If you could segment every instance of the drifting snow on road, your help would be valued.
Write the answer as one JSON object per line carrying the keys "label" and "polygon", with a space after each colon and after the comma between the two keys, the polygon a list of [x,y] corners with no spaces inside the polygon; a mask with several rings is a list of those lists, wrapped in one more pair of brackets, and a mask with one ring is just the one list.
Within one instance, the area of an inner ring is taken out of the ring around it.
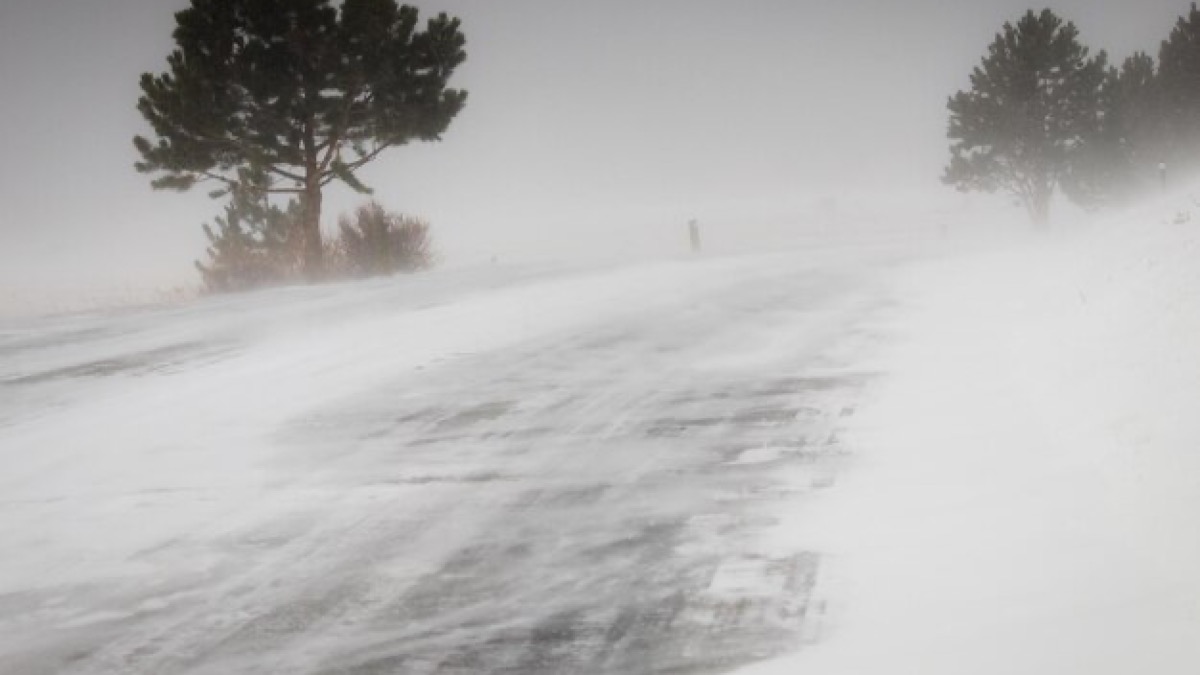
{"label": "drifting snow on road", "polygon": [[820,631],[819,552],[761,547],[764,530],[836,482],[843,453],[837,432],[872,375],[858,360],[874,339],[869,326],[884,297],[864,262],[891,255],[878,250],[654,264],[586,275],[489,271],[419,282],[283,291],[145,315],[78,317],[13,326],[0,335],[0,450],[5,468],[0,485],[0,671],[29,673],[543,673],[718,672],[794,649]]}

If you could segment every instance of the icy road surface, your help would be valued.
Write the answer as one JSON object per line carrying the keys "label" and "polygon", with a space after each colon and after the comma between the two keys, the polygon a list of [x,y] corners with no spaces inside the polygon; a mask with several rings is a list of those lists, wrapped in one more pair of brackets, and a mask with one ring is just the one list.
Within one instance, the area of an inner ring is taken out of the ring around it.
{"label": "icy road surface", "polygon": [[780,513],[794,514],[837,480],[842,457],[837,431],[873,378],[863,359],[878,339],[870,326],[888,302],[879,270],[901,255],[887,246],[655,264],[581,274],[497,269],[320,289],[289,289],[154,312],[72,317],[4,325],[0,343],[0,673],[437,673],[721,673],[820,638],[820,552],[759,547]]}

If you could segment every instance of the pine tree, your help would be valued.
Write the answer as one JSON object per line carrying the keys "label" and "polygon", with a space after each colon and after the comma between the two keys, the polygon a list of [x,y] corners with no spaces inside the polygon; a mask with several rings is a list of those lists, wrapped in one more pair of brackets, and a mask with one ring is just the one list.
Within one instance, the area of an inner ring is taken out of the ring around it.
{"label": "pine tree", "polygon": [[139,109],[158,137],[155,142],[139,136],[133,140],[143,160],[135,165],[142,173],[155,174],[154,188],[186,190],[201,182],[216,182],[215,196],[262,185],[267,195],[284,194],[299,198],[303,213],[298,225],[305,270],[310,277],[319,275],[324,248],[320,227],[323,188],[337,180],[360,192],[370,192],[357,176],[358,170],[388,149],[414,141],[437,141],[466,103],[466,92],[447,88],[448,79],[466,58],[459,20],[442,14],[428,21],[424,30],[417,30],[418,10],[389,0],[346,0],[336,9],[329,0],[191,0],[191,7],[176,14],[175,49],[168,58],[168,72],[142,75]]}
{"label": "pine tree", "polygon": [[1166,132],[1170,137],[1169,155],[1164,158],[1175,169],[1194,171],[1200,166],[1200,11],[1193,2],[1189,13],[1179,18],[1168,38],[1161,44],[1159,60],[1159,78],[1165,115]]}
{"label": "pine tree", "polygon": [[1111,97],[1116,124],[1123,132],[1123,139],[1130,162],[1138,173],[1145,176],[1155,173],[1159,163],[1165,160],[1170,141],[1166,133],[1166,117],[1161,80],[1154,58],[1143,52],[1138,52],[1125,61],[1111,89]]}
{"label": "pine tree", "polygon": [[1100,95],[1106,72],[1106,55],[1102,52],[1090,59],[1088,49],[1080,43],[1075,25],[1065,22],[1048,9],[1038,14],[1030,11],[1015,24],[1006,23],[971,76],[971,91],[960,91],[949,100],[951,159],[942,181],[964,191],[1007,191],[1024,206],[1037,227],[1047,226],[1052,198],[1083,144],[1099,132],[1102,117]]}
{"label": "pine tree", "polygon": [[261,190],[238,188],[232,195],[224,216],[215,218],[215,228],[207,224],[202,227],[209,242],[207,263],[195,263],[207,290],[212,293],[246,290],[300,279],[303,244],[296,224],[303,216],[298,200],[292,200],[284,210],[270,204]]}
{"label": "pine tree", "polygon": [[1078,150],[1063,181],[1064,192],[1075,202],[1087,208],[1094,208],[1125,203],[1145,192],[1158,182],[1159,165],[1167,148],[1161,92],[1154,59],[1145,53],[1139,52],[1125,60],[1120,69],[1113,68],[1107,73],[1100,94],[1101,119],[1097,133],[1088,138]]}

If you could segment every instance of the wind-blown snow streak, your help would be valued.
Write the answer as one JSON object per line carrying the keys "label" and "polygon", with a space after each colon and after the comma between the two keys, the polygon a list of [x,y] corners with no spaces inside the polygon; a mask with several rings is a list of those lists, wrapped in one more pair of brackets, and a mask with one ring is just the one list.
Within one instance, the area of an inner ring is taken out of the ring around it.
{"label": "wind-blown snow streak", "polygon": [[898,257],[890,245],[738,258],[657,263],[583,274],[496,269],[322,289],[287,289],[160,312],[71,317],[5,326],[0,346],[0,670],[29,673],[449,672],[716,672],[791,648],[815,618],[812,600],[821,555],[812,549],[759,550],[762,530],[834,482],[841,455],[836,434],[869,376],[854,363],[871,338],[857,326],[879,306],[882,290],[869,266]]}

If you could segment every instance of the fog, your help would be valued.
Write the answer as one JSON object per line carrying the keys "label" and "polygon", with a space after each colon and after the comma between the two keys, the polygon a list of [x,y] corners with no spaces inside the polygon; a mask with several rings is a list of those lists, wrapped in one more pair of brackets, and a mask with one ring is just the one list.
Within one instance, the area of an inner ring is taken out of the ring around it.
{"label": "fog", "polygon": [[[439,257],[436,269],[395,265],[393,232],[354,235],[301,260],[290,232],[228,255],[235,293],[201,294],[202,229],[223,207],[203,190],[156,193],[134,168],[139,73],[163,71],[179,0],[0,0],[0,467],[0,672],[61,675],[444,674],[514,675],[685,673],[723,675],[1200,673],[1200,453],[1200,350],[1200,185],[1187,176],[1187,142],[1164,105],[1148,140],[1136,124],[1115,125],[1130,154],[1104,154],[1113,135],[1057,136],[1039,148],[1020,197],[958,194],[938,180],[949,157],[947,97],[962,88],[1000,26],[1029,9],[1019,2],[442,1],[420,6],[462,17],[469,58],[449,82],[471,96],[441,141],[395,148],[360,173],[385,208],[428,218]],[[1185,3],[1070,0],[1054,8],[1078,24],[1083,42],[1119,61],[1138,48],[1156,52]],[[1078,96],[1080,129],[1121,110],[1089,70],[1056,64],[1041,86]],[[1067,145],[1052,226],[1038,220],[1052,185],[1040,163]],[[366,199],[335,183],[325,191],[324,228]],[[1134,89],[1125,105],[1157,103],[1159,89]],[[1179,147],[1168,181],[1156,142]],[[1019,98],[1041,132],[1053,113]],[[1190,82],[1162,77],[1163,91],[1189,93]]]}
{"label": "fog", "polygon": [[[383,205],[429,218],[445,265],[470,265],[481,261],[661,253],[691,217],[734,234],[744,225],[749,248],[764,224],[808,223],[831,204],[884,217],[901,203],[909,214],[963,206],[963,200],[937,181],[946,158],[944,99],[961,87],[999,26],[1027,9],[1023,2],[754,2],[489,3],[452,1],[418,3],[424,14],[446,11],[463,19],[469,57],[451,83],[470,92],[469,104],[440,142],[394,149],[363,173]],[[44,291],[72,293],[195,285],[192,261],[202,257],[205,243],[199,227],[221,211],[199,188],[188,194],[151,191],[146,177],[135,173],[131,137],[148,130],[135,109],[139,74],[164,70],[177,3],[148,0],[74,1],[6,0],[0,5],[0,140],[7,160],[0,169],[0,285],[6,296],[31,298]],[[1181,2],[1077,1],[1054,5],[1080,26],[1086,43],[1121,57],[1136,49],[1155,50],[1184,6]],[[345,189],[329,190],[325,226],[362,200]]]}

